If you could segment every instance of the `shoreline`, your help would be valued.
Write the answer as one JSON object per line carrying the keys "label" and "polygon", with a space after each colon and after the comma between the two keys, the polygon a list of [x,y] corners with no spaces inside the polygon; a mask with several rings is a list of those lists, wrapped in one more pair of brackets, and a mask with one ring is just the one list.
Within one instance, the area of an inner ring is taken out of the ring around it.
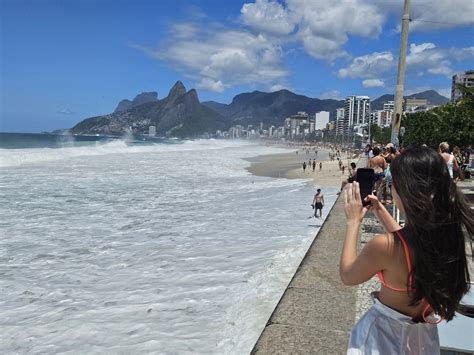
{"label": "shoreline", "polygon": [[[349,172],[349,166],[351,162],[358,163],[359,157],[350,159],[346,152],[341,154],[342,160],[346,168],[343,174],[339,167],[338,160],[331,161],[329,157],[330,150],[324,149],[318,149],[318,155],[313,152],[306,154],[301,149],[287,148],[290,152],[265,155],[244,159],[252,164],[245,168],[249,173],[258,176],[277,178],[298,179],[307,180],[320,187],[325,187],[340,188],[343,181],[347,179]],[[317,164],[314,173],[312,167],[307,166],[305,173],[302,166],[304,160],[308,166],[309,159],[315,159]],[[319,163],[322,162],[322,169],[319,171]]]}

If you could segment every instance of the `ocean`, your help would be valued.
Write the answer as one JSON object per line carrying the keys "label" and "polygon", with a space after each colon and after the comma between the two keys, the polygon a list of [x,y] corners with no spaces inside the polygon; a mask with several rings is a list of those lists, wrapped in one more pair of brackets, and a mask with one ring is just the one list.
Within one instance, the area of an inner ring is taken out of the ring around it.
{"label": "ocean", "polygon": [[[217,140],[161,140],[149,141],[112,139],[103,137],[77,137],[1,134],[0,139],[0,188],[2,199],[0,207],[0,353],[164,353],[246,354],[250,352],[322,223],[308,218],[313,213],[310,206],[315,188],[306,181],[253,176],[244,169],[251,164],[245,158],[287,151],[245,141]],[[325,189],[326,214],[335,200],[336,189]]]}

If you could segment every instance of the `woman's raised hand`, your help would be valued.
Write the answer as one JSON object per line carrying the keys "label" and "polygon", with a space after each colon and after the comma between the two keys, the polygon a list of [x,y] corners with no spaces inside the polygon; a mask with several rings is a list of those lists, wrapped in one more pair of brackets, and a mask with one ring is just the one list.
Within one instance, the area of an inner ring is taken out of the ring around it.
{"label": "woman's raised hand", "polygon": [[[346,217],[348,222],[356,222],[358,223],[362,220],[366,213],[375,201],[373,203],[371,198],[371,205],[364,207],[361,200],[359,184],[356,182],[346,184],[344,191],[344,198],[345,206],[344,206]],[[378,201],[375,196],[371,195],[372,196]]]}
{"label": "woman's raised hand", "polygon": [[383,206],[379,199],[375,195],[371,194],[367,196],[365,200],[371,203],[370,204],[369,206],[368,206],[371,211],[375,212],[381,209]]}

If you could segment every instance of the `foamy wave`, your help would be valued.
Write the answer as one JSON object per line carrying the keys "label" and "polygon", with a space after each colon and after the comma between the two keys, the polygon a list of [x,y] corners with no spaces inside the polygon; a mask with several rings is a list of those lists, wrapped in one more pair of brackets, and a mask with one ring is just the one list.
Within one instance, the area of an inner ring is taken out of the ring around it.
{"label": "foamy wave", "polygon": [[129,145],[126,140],[115,140],[110,142],[98,142],[94,145],[78,147],[46,148],[10,149],[0,149],[0,167],[10,167],[43,162],[62,160],[82,156],[93,156],[113,154],[135,153],[185,151],[192,151],[222,149],[248,145],[249,143],[238,141],[198,140],[183,141],[180,143],[168,144],[164,143],[140,145]]}

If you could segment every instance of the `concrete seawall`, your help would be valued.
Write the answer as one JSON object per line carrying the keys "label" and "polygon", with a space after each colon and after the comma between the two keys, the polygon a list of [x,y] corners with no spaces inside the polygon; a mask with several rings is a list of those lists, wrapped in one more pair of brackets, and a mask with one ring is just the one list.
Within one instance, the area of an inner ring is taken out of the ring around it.
{"label": "concrete seawall", "polygon": [[340,196],[336,202],[288,286],[254,347],[251,354],[345,354],[350,331],[354,324],[356,308],[357,287],[345,287],[339,279],[339,260],[345,235],[345,217],[343,207],[343,200]]}
{"label": "concrete seawall", "polygon": [[[319,232],[306,254],[265,327],[253,349],[251,354],[345,354],[350,332],[355,322],[371,305],[370,292],[380,287],[375,277],[356,287],[348,287],[343,285],[339,277],[339,259],[345,237],[345,220],[343,198],[339,196]],[[373,214],[368,213],[362,223],[358,245],[359,249],[376,234],[385,232]],[[474,259],[472,255],[471,240],[466,239],[466,252],[471,278],[474,273]],[[470,180],[459,184],[462,192],[467,195],[468,201],[472,201],[474,181]],[[441,354],[454,354],[446,349],[441,343]],[[392,213],[392,205],[388,210]]]}

